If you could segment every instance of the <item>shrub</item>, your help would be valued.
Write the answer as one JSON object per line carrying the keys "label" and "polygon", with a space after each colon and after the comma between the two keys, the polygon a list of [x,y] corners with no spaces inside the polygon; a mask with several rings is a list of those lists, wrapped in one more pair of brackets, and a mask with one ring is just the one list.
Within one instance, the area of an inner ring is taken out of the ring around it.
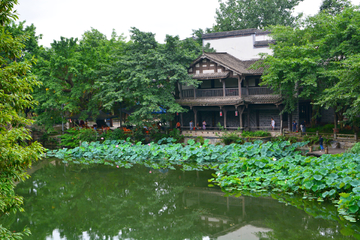
{"label": "shrub", "polygon": [[196,138],[196,142],[198,142],[203,145],[204,143],[204,138],[201,136],[199,136]]}
{"label": "shrub", "polygon": [[240,137],[238,132],[234,131],[236,132],[225,132],[220,138],[222,143],[225,143],[223,144],[228,145],[232,143],[236,143],[240,144],[244,143],[244,140]]}
{"label": "shrub", "polygon": [[298,138],[295,136],[278,136],[276,137],[272,137],[271,140],[272,142],[276,142],[289,141],[290,143],[294,143],[298,142]]}
{"label": "shrub", "polygon": [[169,132],[169,137],[176,139],[177,142],[180,143],[184,141],[184,136],[182,135],[181,134],[179,129],[174,129]]}
{"label": "shrub", "polygon": [[129,138],[129,134],[126,134],[124,130],[119,128],[116,129],[112,131],[111,130],[106,132],[102,134],[102,138],[103,136],[105,140],[125,140],[128,136]]}
{"label": "shrub", "polygon": [[268,137],[272,135],[269,132],[260,130],[261,131],[250,132],[252,131],[245,131],[240,135],[243,137]]}
{"label": "shrub", "polygon": [[69,129],[66,133],[61,136],[60,135],[61,141],[61,145],[64,146],[71,147],[75,147],[79,146],[80,142],[88,142],[95,141],[97,140],[99,136],[97,132],[95,130],[91,129],[82,129],[72,128],[74,129]]}
{"label": "shrub", "polygon": [[359,154],[360,154],[360,142],[356,143],[350,150],[350,153]]}
{"label": "shrub", "polygon": [[319,137],[317,136],[313,136],[307,135],[303,137],[304,142],[305,141],[306,141],[310,142],[307,144],[310,146],[314,145],[314,144],[319,142]]}

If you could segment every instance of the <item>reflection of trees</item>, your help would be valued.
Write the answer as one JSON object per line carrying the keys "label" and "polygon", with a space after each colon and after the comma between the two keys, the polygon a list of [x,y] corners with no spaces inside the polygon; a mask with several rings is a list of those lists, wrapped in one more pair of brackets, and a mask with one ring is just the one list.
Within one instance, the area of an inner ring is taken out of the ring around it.
{"label": "reflection of trees", "polygon": [[[71,165],[64,170],[64,166],[49,165],[35,172],[29,180],[18,185],[17,192],[25,198],[25,213],[21,213],[17,216],[11,216],[4,225],[11,225],[15,230],[22,229],[25,225],[29,226],[33,234],[28,239],[44,240],[57,228],[61,236],[67,239],[81,239],[82,232],[87,232],[91,239],[110,239],[116,235],[120,239],[199,239],[203,236],[208,236],[215,239],[232,232],[240,231],[244,226],[251,225],[258,228],[271,229],[270,232],[257,234],[268,239],[343,239],[344,229],[343,222],[334,220],[334,210],[315,203],[304,206],[306,212],[279,202],[270,198],[236,197],[223,197],[224,193],[215,188],[207,188],[207,180],[210,176],[210,172],[190,172],[151,170],[144,167],[136,166],[130,169],[117,168],[104,166],[94,167]],[[358,229],[357,225],[351,224],[352,228]]]}
{"label": "reflection of trees", "polygon": [[25,196],[25,214],[21,215],[18,227],[27,224],[33,233],[30,239],[42,239],[51,234],[54,229],[59,229],[61,236],[70,239],[78,239],[86,230],[91,239],[116,236],[121,232],[120,238],[171,239],[179,239],[200,237],[201,233],[196,229],[194,223],[199,217],[199,213],[193,209],[185,209],[182,203],[182,194],[188,183],[179,178],[182,173],[168,175],[155,170],[150,174],[148,169],[141,167],[135,167],[131,169],[119,169],[106,167],[90,168],[79,171],[80,166],[72,166],[66,169],[66,174],[63,168],[50,165],[34,174],[30,180],[18,186],[18,193]]}

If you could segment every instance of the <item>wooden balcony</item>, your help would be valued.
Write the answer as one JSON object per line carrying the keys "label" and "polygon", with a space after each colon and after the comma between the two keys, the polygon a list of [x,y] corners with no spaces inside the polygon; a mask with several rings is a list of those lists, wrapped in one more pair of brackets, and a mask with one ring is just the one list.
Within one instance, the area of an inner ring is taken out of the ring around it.
{"label": "wooden balcony", "polygon": [[[213,88],[211,89],[192,89],[182,90],[182,97],[183,99],[194,98],[205,98],[224,97],[240,97],[239,94],[239,89],[237,88],[225,88],[225,92],[223,88]],[[271,95],[274,91],[266,87],[250,87],[248,88],[241,88],[241,96],[267,95]]]}

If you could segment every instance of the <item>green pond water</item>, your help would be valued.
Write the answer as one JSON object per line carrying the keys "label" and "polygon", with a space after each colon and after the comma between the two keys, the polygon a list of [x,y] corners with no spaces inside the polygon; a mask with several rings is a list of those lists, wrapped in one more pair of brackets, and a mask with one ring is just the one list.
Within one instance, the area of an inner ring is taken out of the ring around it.
{"label": "green pond water", "polygon": [[340,220],[333,206],[314,202],[300,209],[268,197],[243,197],[227,196],[217,187],[208,187],[208,181],[213,171],[204,171],[156,170],[138,166],[129,169],[104,166],[85,166],[75,165],[65,166],[59,161],[42,161],[30,169],[31,179],[17,185],[16,191],[25,198],[25,212],[1,219],[2,224],[16,231],[20,231],[25,225],[31,229],[32,235],[23,239],[50,240],[140,239],[243,239],[247,240],[264,239],[292,240],[297,239],[359,239],[360,224]]}

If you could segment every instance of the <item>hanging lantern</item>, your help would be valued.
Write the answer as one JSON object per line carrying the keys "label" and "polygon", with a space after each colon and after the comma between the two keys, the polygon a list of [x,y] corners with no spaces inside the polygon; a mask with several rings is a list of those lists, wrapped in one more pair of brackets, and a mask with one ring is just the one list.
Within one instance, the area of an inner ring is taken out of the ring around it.
{"label": "hanging lantern", "polygon": [[176,112],[176,116],[180,115],[178,114],[180,113]]}
{"label": "hanging lantern", "polygon": [[220,111],[220,117],[224,116],[223,115],[222,111]]}
{"label": "hanging lantern", "polygon": [[238,111],[235,111],[235,116],[238,116]]}

